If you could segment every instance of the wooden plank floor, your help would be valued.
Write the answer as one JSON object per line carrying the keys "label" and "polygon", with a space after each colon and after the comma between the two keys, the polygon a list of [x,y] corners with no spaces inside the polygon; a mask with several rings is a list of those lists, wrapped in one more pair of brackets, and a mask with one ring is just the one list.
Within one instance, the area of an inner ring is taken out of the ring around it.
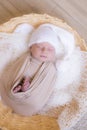
{"label": "wooden plank floor", "polygon": [[45,13],[49,14],[53,16],[56,16],[64,20],[71,26],[79,32],[79,33],[86,41],[87,43],[87,17],[86,19],[87,15],[87,0],[41,0],[43,1],[39,0],[34,1],[36,0],[0,0],[0,24],[9,20],[10,18],[23,15],[24,14],[33,13],[31,12],[36,13]]}

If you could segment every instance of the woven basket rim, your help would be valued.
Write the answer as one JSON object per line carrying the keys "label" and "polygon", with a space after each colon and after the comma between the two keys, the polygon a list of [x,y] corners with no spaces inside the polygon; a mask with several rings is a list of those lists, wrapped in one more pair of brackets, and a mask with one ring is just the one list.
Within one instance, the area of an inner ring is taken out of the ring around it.
{"label": "woven basket rim", "polygon": [[55,25],[63,28],[69,31],[74,34],[75,40],[76,45],[79,46],[80,46],[81,49],[85,51],[87,51],[87,46],[85,40],[77,33],[75,29],[74,29],[65,22],[65,21],[53,16],[51,16],[47,14],[41,14],[31,13],[29,14],[20,16],[12,18],[7,22],[4,23],[0,25],[0,32],[6,32],[10,33],[8,32],[13,32],[13,31],[16,27],[18,25],[22,23],[28,23],[34,26],[35,27],[36,27],[43,23],[51,23]]}

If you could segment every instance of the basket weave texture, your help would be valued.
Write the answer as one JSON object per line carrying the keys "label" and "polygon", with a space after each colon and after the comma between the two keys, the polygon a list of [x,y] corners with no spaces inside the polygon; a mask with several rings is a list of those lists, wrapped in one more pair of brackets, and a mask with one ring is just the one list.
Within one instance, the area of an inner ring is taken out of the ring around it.
{"label": "basket weave texture", "polygon": [[[13,113],[11,109],[6,107],[7,106],[4,106],[0,101],[0,130],[60,130],[56,120],[56,118],[51,117],[47,116],[37,115],[31,117],[27,117],[16,115],[18,114]],[[35,27],[36,27],[43,23],[51,23],[58,26],[63,28],[73,33],[75,37],[75,41],[77,46],[80,46],[81,49],[86,51],[87,49],[86,45],[83,39],[79,36],[77,32],[68,25],[64,21],[59,19],[55,17],[52,17],[46,14],[30,14],[28,15],[23,15],[23,16],[10,19],[9,21],[1,25],[0,26],[0,32],[13,32],[13,31],[16,27],[18,25],[22,23],[28,23],[34,26]]]}

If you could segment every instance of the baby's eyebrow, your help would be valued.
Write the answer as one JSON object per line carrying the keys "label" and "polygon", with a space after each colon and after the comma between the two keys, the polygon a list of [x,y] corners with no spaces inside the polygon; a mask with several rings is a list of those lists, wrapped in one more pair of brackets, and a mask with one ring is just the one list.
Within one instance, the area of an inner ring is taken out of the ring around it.
{"label": "baby's eyebrow", "polygon": [[51,46],[46,46],[48,47],[41,45],[43,44],[35,44],[38,46],[43,48],[44,47],[48,48],[49,49],[55,49],[55,48]]}
{"label": "baby's eyebrow", "polygon": [[43,45],[37,44],[35,45],[40,46],[41,46]]}

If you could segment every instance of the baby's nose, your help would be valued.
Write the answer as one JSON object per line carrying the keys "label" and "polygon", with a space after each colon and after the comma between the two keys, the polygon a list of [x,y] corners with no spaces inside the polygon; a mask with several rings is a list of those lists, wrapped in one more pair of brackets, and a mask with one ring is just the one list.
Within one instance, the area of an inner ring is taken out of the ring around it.
{"label": "baby's nose", "polygon": [[46,48],[44,47],[43,46],[42,51],[46,51]]}

